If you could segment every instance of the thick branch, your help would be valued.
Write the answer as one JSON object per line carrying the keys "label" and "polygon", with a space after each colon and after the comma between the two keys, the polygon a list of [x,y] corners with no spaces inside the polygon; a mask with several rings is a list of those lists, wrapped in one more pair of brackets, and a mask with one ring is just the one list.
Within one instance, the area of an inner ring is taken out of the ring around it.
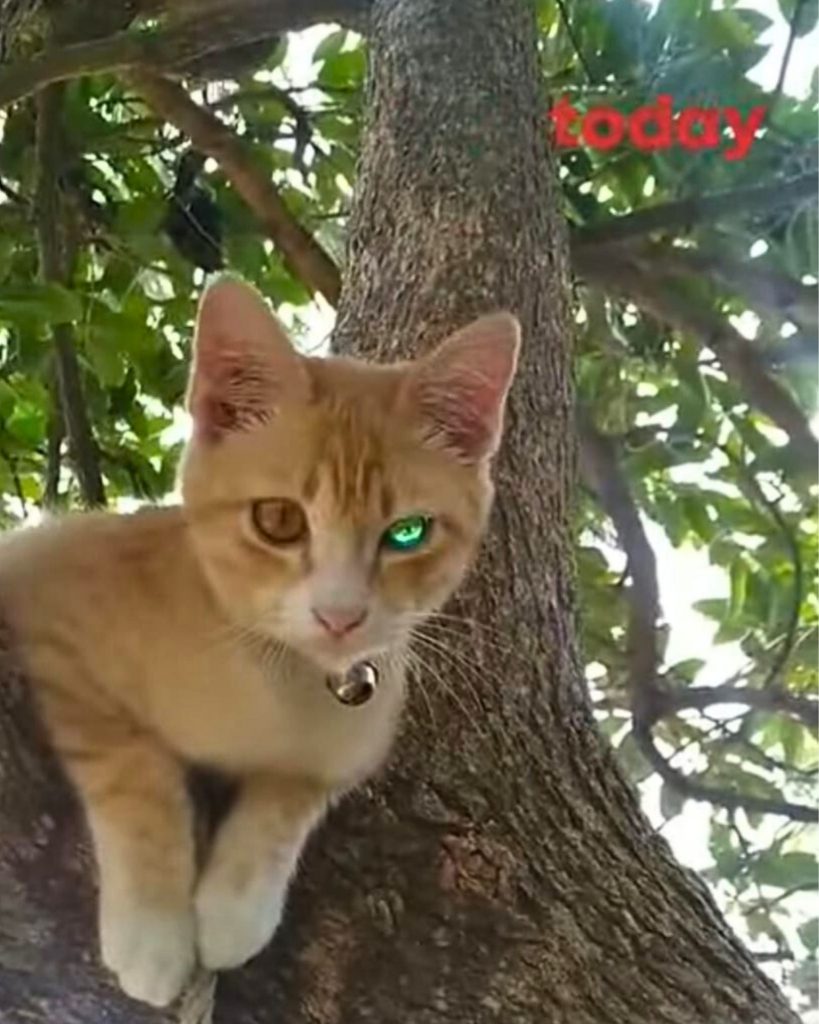
{"label": "thick branch", "polygon": [[[47,88],[38,96],[36,135],[36,160],[37,164],[36,209],[42,280],[65,285],[68,277],[68,259],[60,228],[62,223],[58,177],[60,164],[60,126],[63,89],[59,84]],[[63,417],[71,453],[83,500],[89,506],[104,505],[106,500],[95,441],[87,413],[71,324],[58,322],[53,328],[57,380]]]}
{"label": "thick branch", "polygon": [[660,611],[656,559],[619,460],[615,441],[599,432],[588,416],[581,410],[576,418],[580,445],[580,468],[585,483],[595,494],[601,506],[613,523],[620,546],[627,556],[631,587],[629,593],[631,608],[627,636],[630,681],[633,688],[639,689],[655,686],[659,663],[656,629]]}
{"label": "thick branch", "polygon": [[631,611],[628,625],[629,677],[634,736],[643,754],[662,779],[684,796],[732,809],[781,814],[796,820],[814,820],[815,810],[808,807],[732,791],[709,785],[674,768],[657,748],[652,732],[653,727],[661,718],[684,709],[703,709],[717,704],[734,703],[790,714],[808,726],[816,726],[818,705],[815,701],[777,690],[760,690],[735,686],[697,687],[668,691],[658,685],[659,656],[656,639],[656,624],[660,609],[655,557],[618,459],[615,442],[598,431],[582,412],[578,417],[581,471],[585,482],[595,494],[614,525],[620,546],[626,554],[632,583],[630,594]]}
{"label": "thick branch", "polygon": [[312,291],[321,293],[331,305],[336,305],[340,290],[339,271],[329,256],[311,234],[302,227],[289,210],[265,172],[254,163],[252,151],[235,133],[215,116],[192,101],[185,90],[175,82],[147,72],[132,72],[128,77],[152,108],[164,119],[172,123],[190,139],[195,148],[216,160],[228,178],[257,216],[262,226],[276,245],[289,269]]}
{"label": "thick branch", "polygon": [[639,749],[662,779],[683,796],[696,801],[705,801],[730,810],[742,809],[747,812],[778,814],[796,821],[815,822],[817,813],[815,808],[786,801],[746,794],[707,784],[674,768],[658,749],[653,738],[650,722],[634,717],[633,733]]}
{"label": "thick branch", "polygon": [[816,285],[806,285],[766,265],[762,261],[742,262],[696,249],[675,247],[658,243],[650,243],[632,251],[635,263],[648,273],[657,274],[708,276],[719,285],[741,297],[749,307],[774,319],[790,320],[802,330],[814,334],[819,330],[817,311],[819,292]]}
{"label": "thick branch", "polygon": [[661,204],[618,217],[614,217],[596,225],[592,224],[576,230],[573,235],[573,246],[577,247],[622,241],[660,231],[678,231],[711,220],[750,213],[754,215],[816,196],[817,180],[815,173],[807,173],[779,182],[772,181],[763,185],[724,191],[708,195],[692,196],[683,200]]}
{"label": "thick branch", "polygon": [[726,318],[711,309],[693,304],[662,279],[656,280],[629,260],[623,251],[601,248],[594,250],[584,248],[575,251],[575,269],[582,275],[608,290],[621,293],[652,315],[690,336],[714,352],[726,373],[741,389],[749,403],[761,411],[787,434],[801,464],[814,477],[819,463],[819,448],[805,414],[789,391],[769,374],[762,354],[730,325]]}
{"label": "thick branch", "polygon": [[62,445],[65,433],[65,424],[59,406],[59,393],[52,400],[54,407],[49,424],[47,442],[46,468],[43,492],[43,506],[50,509],[57,507],[59,500],[59,491],[62,457]]}
{"label": "thick branch", "polygon": [[314,23],[343,21],[364,13],[369,5],[366,0],[257,0],[208,5],[206,15],[193,4],[189,15],[157,32],[126,30],[98,40],[79,43],[43,53],[29,61],[13,64],[0,72],[0,108],[35,92],[48,84],[97,73],[120,71],[141,67],[159,71],[170,70],[188,64],[212,53],[274,37],[284,31],[300,29]]}
{"label": "thick branch", "polygon": [[756,709],[785,713],[801,721],[806,727],[816,729],[819,713],[819,705],[816,701],[780,690],[720,685],[721,686],[692,687],[658,695],[658,706],[662,708],[661,716],[684,709],[702,709],[719,704],[743,704]]}

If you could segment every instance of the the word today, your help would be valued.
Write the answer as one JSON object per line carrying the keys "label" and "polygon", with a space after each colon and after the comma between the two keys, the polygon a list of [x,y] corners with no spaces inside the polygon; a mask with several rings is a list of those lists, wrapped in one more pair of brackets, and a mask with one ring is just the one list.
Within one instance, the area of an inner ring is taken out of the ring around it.
{"label": "the word today", "polygon": [[[689,106],[674,114],[672,96],[660,95],[653,104],[641,106],[627,116],[609,105],[597,105],[584,113],[580,112],[563,96],[549,113],[554,127],[555,143],[561,147],[578,147],[581,141],[591,148],[602,150],[614,149],[627,138],[634,147],[646,151],[667,149],[676,144],[690,151],[716,149],[727,141],[730,145],[722,154],[727,161],[742,160],[749,153],[768,108],[761,106],[753,107],[744,119],[737,107],[729,106],[724,108]],[[732,131],[732,139],[723,135],[723,122]]]}

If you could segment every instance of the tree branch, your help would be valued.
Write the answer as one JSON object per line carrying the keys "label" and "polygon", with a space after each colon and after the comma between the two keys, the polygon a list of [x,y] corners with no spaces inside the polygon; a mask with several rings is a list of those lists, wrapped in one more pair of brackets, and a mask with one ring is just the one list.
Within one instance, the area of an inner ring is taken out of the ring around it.
{"label": "tree branch", "polygon": [[580,469],[584,481],[597,497],[599,503],[614,525],[620,547],[627,556],[627,570],[632,584],[628,594],[631,607],[627,635],[629,674],[632,688],[641,689],[655,686],[660,658],[657,641],[657,621],[661,614],[655,555],[647,536],[637,507],[620,464],[615,440],[599,432],[585,411],[580,409],[576,418],[580,447],[579,451]]}
{"label": "tree branch", "polygon": [[49,84],[96,73],[121,71],[137,68],[149,68],[157,72],[171,70],[223,50],[271,38],[287,30],[297,30],[318,22],[342,22],[364,14],[370,5],[366,0],[258,0],[228,1],[217,4],[209,4],[205,13],[195,4],[184,18],[154,31],[127,30],[102,38],[47,51],[28,61],[15,63],[0,71],[0,108],[17,101]]}
{"label": "tree branch", "polygon": [[797,821],[815,822],[817,813],[815,808],[786,801],[746,794],[703,783],[698,778],[687,775],[670,765],[657,747],[652,734],[650,723],[635,716],[633,727],[633,735],[640,751],[664,781],[683,796],[696,801],[703,801],[732,810],[742,809],[748,812],[778,814]]}
{"label": "tree branch", "polygon": [[20,506],[21,519],[25,521],[28,517],[28,508],[17,465],[16,459],[7,452],[4,446],[0,445],[0,455],[8,467],[12,480],[14,490]]}
{"label": "tree branch", "polygon": [[653,714],[657,719],[684,709],[702,709],[719,704],[742,704],[756,709],[784,713],[801,721],[806,727],[816,729],[819,718],[819,702],[777,689],[760,689],[727,685],[692,687],[671,691],[659,691],[655,699]]}
{"label": "tree branch", "polygon": [[43,504],[45,508],[51,509],[57,507],[59,500],[59,489],[62,460],[62,445],[65,433],[65,426],[59,405],[59,393],[52,400],[54,404],[49,424],[47,439],[46,468],[43,491]]}
{"label": "tree branch", "polygon": [[196,149],[214,158],[238,192],[254,212],[269,236],[279,249],[287,266],[311,291],[321,293],[332,306],[337,303],[340,291],[340,274],[333,261],[311,234],[299,224],[266,174],[254,162],[252,150],[228,127],[213,114],[193,102],[185,90],[176,83],[148,72],[130,72],[128,79],[160,117],[173,124],[189,138]]}
{"label": "tree branch", "polygon": [[[40,273],[44,281],[66,285],[68,277],[68,259],[60,228],[62,223],[58,177],[61,162],[60,141],[63,88],[58,84],[44,89],[37,98],[36,143],[37,180],[35,188],[37,229],[40,253]],[[53,326],[57,382],[67,437],[83,500],[87,506],[104,505],[106,500],[95,441],[87,413],[74,343],[72,327],[69,323],[60,323]]]}
{"label": "tree branch", "polygon": [[629,595],[631,607],[628,626],[629,689],[635,741],[646,758],[663,780],[684,796],[732,809],[781,814],[796,820],[815,820],[816,811],[812,808],[710,786],[678,770],[660,753],[653,736],[653,727],[660,719],[684,709],[704,709],[717,704],[736,703],[755,708],[787,713],[809,726],[816,726],[818,703],[777,689],[754,689],[728,685],[667,690],[658,683],[660,657],[657,647],[656,625],[660,610],[655,557],[618,459],[615,441],[599,432],[582,409],[578,415],[578,431],[580,439],[580,466],[584,481],[594,493],[614,525],[619,544],[626,554],[632,585]]}
{"label": "tree branch", "polygon": [[766,265],[762,261],[742,262],[696,249],[676,247],[659,243],[650,243],[632,251],[635,263],[648,273],[666,272],[672,275],[707,275],[718,284],[741,297],[749,307],[774,319],[790,320],[802,330],[814,334],[819,330],[817,311],[819,292],[817,285],[806,285]]}
{"label": "tree branch", "polygon": [[578,273],[608,290],[621,293],[658,319],[696,339],[703,346],[713,350],[726,374],[742,389],[747,400],[787,434],[801,465],[814,478],[819,464],[819,445],[810,428],[805,414],[789,391],[768,372],[763,356],[752,344],[735,330],[724,316],[708,308],[693,304],[662,279],[656,280],[633,263],[622,249],[584,248],[575,252],[575,267]]}
{"label": "tree branch", "polygon": [[791,204],[803,199],[816,199],[816,173],[807,173],[780,182],[772,181],[763,185],[724,191],[708,195],[692,196],[683,200],[661,204],[576,229],[572,237],[573,249],[606,243],[618,242],[660,231],[678,231],[714,219],[750,213],[755,214]]}

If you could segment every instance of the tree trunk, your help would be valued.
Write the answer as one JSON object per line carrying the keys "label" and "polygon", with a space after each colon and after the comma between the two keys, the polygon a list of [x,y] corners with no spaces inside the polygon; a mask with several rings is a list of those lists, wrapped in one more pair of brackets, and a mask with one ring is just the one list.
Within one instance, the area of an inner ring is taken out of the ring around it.
{"label": "tree trunk", "polygon": [[[390,359],[414,353],[487,308],[510,308],[524,323],[523,365],[513,392],[505,446],[497,467],[499,501],[480,565],[452,611],[468,619],[450,653],[420,677],[391,767],[377,783],[343,802],[310,845],[281,933],[255,964],[220,979],[215,1024],[497,1024],[785,1024],[797,1019],[720,917],[703,883],[675,863],[664,840],[653,833],[592,721],[575,645],[571,513],[574,454],[566,249],[556,177],[547,149],[532,13],[525,0],[374,0],[369,115],[336,341],[339,350]],[[113,992],[98,973],[85,857],[76,853],[76,817],[52,775],[44,775],[44,753],[19,737],[30,731],[21,709],[0,706],[0,905],[0,1020],[5,1024],[161,1021]],[[7,686],[0,694],[8,705],[19,691]]]}

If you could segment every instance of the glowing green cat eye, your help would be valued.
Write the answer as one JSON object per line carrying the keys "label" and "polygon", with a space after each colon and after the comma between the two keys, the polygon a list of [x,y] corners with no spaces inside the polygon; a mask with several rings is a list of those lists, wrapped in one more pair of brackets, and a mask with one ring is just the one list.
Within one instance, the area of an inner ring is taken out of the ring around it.
{"label": "glowing green cat eye", "polygon": [[389,526],[383,535],[382,542],[386,547],[395,551],[411,551],[417,549],[427,538],[433,520],[428,517],[418,515],[407,517],[397,520]]}

